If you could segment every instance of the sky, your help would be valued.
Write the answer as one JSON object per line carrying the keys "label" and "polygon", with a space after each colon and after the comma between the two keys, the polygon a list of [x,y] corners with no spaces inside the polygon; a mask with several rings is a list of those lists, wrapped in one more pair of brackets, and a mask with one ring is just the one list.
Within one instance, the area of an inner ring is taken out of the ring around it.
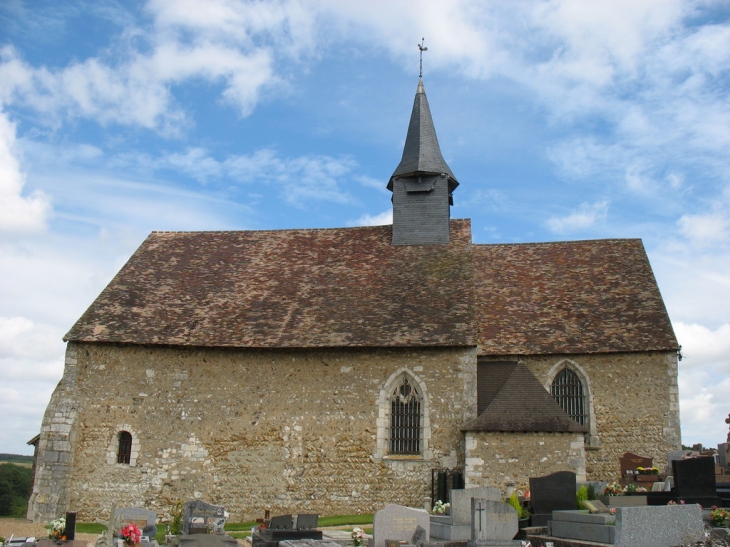
{"label": "sky", "polygon": [[538,0],[495,1],[185,0],[114,1],[3,0],[0,4],[0,380],[0,453],[32,454],[26,442],[39,433],[43,412],[62,373],[65,345],[61,339],[151,231],[313,228],[389,224],[392,218],[387,181],[400,160],[418,79],[420,42],[424,38],[423,79],[443,155],[460,184],[454,194],[453,218],[471,218],[475,244],[615,238],[642,238],[682,349],[679,376],[682,443],[714,447],[727,438],[730,392],[730,4],[725,0]]}

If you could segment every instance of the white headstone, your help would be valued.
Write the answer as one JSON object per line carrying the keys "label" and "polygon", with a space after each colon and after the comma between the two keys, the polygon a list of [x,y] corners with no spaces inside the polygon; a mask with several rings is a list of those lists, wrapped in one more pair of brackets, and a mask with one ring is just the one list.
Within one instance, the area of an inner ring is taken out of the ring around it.
{"label": "white headstone", "polygon": [[430,515],[425,509],[416,509],[394,504],[389,504],[375,514],[373,522],[373,539],[374,547],[385,547],[385,540],[405,541],[410,543],[419,525],[427,532],[425,542],[429,542],[428,532],[430,528]]}

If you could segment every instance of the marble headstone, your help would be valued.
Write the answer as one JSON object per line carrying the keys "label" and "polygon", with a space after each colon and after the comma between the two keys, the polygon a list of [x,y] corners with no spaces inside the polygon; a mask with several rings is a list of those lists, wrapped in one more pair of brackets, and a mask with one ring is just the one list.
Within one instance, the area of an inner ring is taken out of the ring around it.
{"label": "marble headstone", "polygon": [[385,547],[385,540],[391,540],[404,541],[408,544],[412,539],[414,534],[419,526],[426,531],[425,543],[429,541],[430,517],[429,513],[423,509],[417,509],[394,504],[389,504],[382,509],[375,513],[373,523],[373,547]]}

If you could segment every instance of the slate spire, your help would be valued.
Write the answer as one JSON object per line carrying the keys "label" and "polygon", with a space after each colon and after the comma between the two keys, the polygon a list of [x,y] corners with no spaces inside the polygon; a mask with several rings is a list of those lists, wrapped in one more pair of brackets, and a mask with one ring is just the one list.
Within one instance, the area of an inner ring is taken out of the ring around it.
{"label": "slate spire", "polygon": [[450,215],[449,206],[453,204],[452,192],[459,184],[443,157],[440,149],[422,79],[419,79],[402,157],[387,186],[393,193],[393,245],[443,244],[449,242],[449,225]]}

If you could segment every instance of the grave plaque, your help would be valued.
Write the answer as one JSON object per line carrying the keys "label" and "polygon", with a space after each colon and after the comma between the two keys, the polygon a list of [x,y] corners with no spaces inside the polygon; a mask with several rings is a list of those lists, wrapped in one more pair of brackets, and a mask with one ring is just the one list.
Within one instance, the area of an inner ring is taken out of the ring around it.
{"label": "grave plaque", "polygon": [[577,510],[576,491],[576,473],[567,471],[561,471],[542,477],[530,478],[531,503],[533,509],[532,526],[546,526],[552,515],[552,511],[559,510]]}
{"label": "grave plaque", "polygon": [[430,526],[430,517],[428,512],[423,509],[416,509],[394,504],[389,504],[375,514],[373,522],[373,533],[374,547],[386,547],[386,540],[405,541],[407,545],[411,540],[418,526],[422,527],[426,532],[426,542],[429,540],[428,533]]}
{"label": "grave plaque", "polygon": [[602,502],[598,500],[585,500],[582,502],[584,506],[589,512],[593,514],[604,513],[609,513],[609,508]]}
{"label": "grave plaque", "polygon": [[516,510],[505,502],[474,498],[472,501],[472,511],[473,515],[472,528],[472,541],[478,545],[481,542],[493,540],[512,540],[518,531],[518,515]]}
{"label": "grave plaque", "polygon": [[225,510],[223,506],[213,505],[199,500],[187,501],[183,506],[182,518],[183,522],[182,531],[183,535],[200,534],[205,534],[209,532],[218,535],[224,535],[225,515]]}
{"label": "grave plaque", "polygon": [[420,547],[425,544],[428,540],[428,534],[424,528],[419,525],[417,525],[416,529],[411,539],[411,544]]}

